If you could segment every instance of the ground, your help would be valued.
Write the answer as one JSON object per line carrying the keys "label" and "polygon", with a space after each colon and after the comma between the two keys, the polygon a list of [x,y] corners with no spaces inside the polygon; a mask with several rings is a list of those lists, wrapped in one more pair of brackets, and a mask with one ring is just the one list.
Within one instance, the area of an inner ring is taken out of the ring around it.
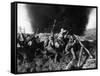
{"label": "ground", "polygon": [[[17,70],[19,73],[28,72],[35,72],[50,71],[65,70],[73,70],[72,65],[76,65],[77,62],[71,62],[72,58],[72,54],[70,54],[63,56],[58,63],[58,61],[55,62],[54,59],[49,58],[45,56],[39,56],[41,57],[37,56],[38,57],[34,58],[32,62],[23,61],[20,65],[20,63],[21,59],[20,61],[17,57]],[[89,56],[86,61],[82,67],[80,68],[82,69],[78,68],[78,70],[84,69],[88,69],[95,68],[97,67],[96,63],[97,65],[97,57],[96,59],[97,55],[96,52],[97,54],[97,50],[96,46],[98,45],[95,45],[94,49],[93,49],[90,51],[93,56],[93,58],[89,58]],[[93,39],[91,40],[96,40],[96,33],[94,29],[92,30],[90,30],[86,31],[84,36],[81,36],[79,37],[87,40]],[[84,61],[87,55],[86,56],[86,52],[83,52],[82,55],[81,62],[80,60],[80,65],[83,64]],[[44,33],[46,34],[42,34],[41,37],[42,41],[44,39],[45,41],[46,36],[50,35],[48,34]],[[71,64],[69,66],[69,63],[73,63]]]}

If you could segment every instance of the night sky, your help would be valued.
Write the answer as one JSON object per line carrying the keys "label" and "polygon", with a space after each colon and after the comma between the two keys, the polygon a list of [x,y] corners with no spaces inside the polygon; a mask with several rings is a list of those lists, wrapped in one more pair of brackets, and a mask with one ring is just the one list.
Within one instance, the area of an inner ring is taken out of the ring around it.
{"label": "night sky", "polygon": [[48,5],[39,5],[27,4],[27,8],[29,16],[29,17],[31,20],[32,27],[34,31],[38,30],[36,29],[39,28],[39,32],[50,32],[52,28],[55,18],[56,20],[56,25],[54,29],[54,32],[60,32],[60,28],[64,27],[66,29],[70,31],[72,31],[70,32],[78,35],[83,35],[85,30],[86,30],[86,26],[88,22],[88,18],[90,11],[91,13],[92,8],[86,7],[70,6],[59,6],[55,5],[57,6],[52,5],[54,6]]}

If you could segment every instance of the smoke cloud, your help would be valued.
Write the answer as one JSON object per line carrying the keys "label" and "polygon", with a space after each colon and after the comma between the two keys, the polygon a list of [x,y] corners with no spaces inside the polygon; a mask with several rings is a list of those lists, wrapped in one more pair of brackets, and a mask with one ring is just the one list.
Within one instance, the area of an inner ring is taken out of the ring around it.
{"label": "smoke cloud", "polygon": [[89,16],[91,15],[89,15],[92,9],[93,8],[87,7],[79,6],[81,7],[75,6],[60,6],[48,5],[32,4],[27,4],[26,7],[28,13],[28,17],[30,20],[31,26],[33,31],[37,31],[35,30],[39,29],[39,32],[50,32],[53,26],[54,21],[56,18],[56,25],[54,29],[54,32],[59,32],[62,27],[78,35],[83,35],[85,30],[86,30],[86,26],[88,25]]}

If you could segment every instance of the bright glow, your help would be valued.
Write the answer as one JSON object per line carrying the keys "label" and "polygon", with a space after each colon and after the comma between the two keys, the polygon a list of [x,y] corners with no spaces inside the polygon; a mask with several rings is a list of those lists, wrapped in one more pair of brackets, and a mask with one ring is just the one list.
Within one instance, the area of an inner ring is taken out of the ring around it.
{"label": "bright glow", "polygon": [[27,12],[26,4],[18,4],[18,16],[17,14],[18,18],[18,21],[17,19],[18,23],[18,29],[17,27],[18,33],[19,33],[22,28],[22,31],[25,30],[25,33],[33,33],[31,24],[30,19],[28,15],[28,10]]}
{"label": "bright glow", "polygon": [[89,20],[87,25],[87,29],[91,29],[96,28],[96,8],[92,9],[92,10],[89,16]]}

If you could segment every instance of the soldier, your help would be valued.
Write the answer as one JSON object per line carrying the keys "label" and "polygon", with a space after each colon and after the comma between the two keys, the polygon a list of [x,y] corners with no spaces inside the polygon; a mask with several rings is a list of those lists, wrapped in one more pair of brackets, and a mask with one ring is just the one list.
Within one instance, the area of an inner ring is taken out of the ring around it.
{"label": "soldier", "polygon": [[61,30],[59,34],[58,35],[58,39],[60,39],[60,40],[64,38],[64,34],[66,33],[66,29],[65,31],[62,27]]}
{"label": "soldier", "polygon": [[73,37],[72,35],[68,35],[69,40],[68,43],[65,48],[66,54],[68,54],[73,46],[76,42],[76,41]]}

